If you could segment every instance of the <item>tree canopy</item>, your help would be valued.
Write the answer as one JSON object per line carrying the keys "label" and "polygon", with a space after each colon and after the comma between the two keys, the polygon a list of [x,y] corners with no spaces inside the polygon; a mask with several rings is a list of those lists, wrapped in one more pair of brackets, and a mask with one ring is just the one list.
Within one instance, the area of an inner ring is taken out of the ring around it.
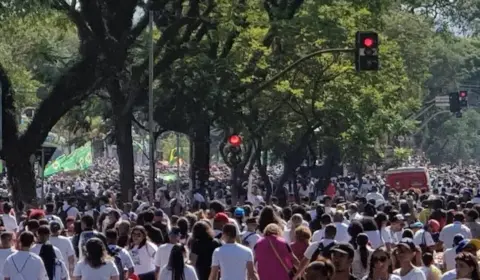
{"label": "tree canopy", "polygon": [[[398,158],[405,158],[410,148],[423,150],[436,161],[452,160],[457,157],[467,160],[476,159],[470,154],[476,150],[476,112],[471,110],[461,119],[434,118],[425,129],[417,130],[435,111],[429,112],[416,121],[410,117],[434,97],[467,86],[475,94],[479,72],[477,27],[472,20],[477,14],[476,1],[421,1],[353,0],[331,1],[295,0],[121,1],[35,1],[25,6],[19,1],[9,0],[0,9],[0,32],[6,36],[0,43],[0,80],[4,94],[4,146],[13,148],[2,152],[13,171],[9,181],[19,189],[32,187],[33,174],[22,170],[29,167],[28,160],[52,129],[78,142],[111,136],[117,145],[120,164],[120,180],[126,196],[133,185],[133,149],[132,128],[145,128],[148,106],[149,60],[150,34],[147,28],[150,10],[153,16],[154,88],[155,137],[168,130],[184,133],[192,142],[192,167],[201,185],[208,181],[211,127],[223,131],[224,137],[236,132],[244,138],[241,163],[231,165],[234,185],[239,185],[255,167],[265,171],[264,151],[284,165],[284,172],[277,185],[282,185],[307,158],[328,158],[331,165],[349,163],[360,169],[371,162],[382,162],[389,148],[396,146]],[[355,73],[353,64],[355,33],[360,30],[375,30],[380,36],[380,71]],[[24,129],[18,129],[18,116],[22,108],[37,107],[36,114]],[[414,147],[401,147],[393,139],[400,135],[416,135]],[[224,140],[218,149],[226,159]],[[27,192],[22,200],[31,200],[32,192]]]}

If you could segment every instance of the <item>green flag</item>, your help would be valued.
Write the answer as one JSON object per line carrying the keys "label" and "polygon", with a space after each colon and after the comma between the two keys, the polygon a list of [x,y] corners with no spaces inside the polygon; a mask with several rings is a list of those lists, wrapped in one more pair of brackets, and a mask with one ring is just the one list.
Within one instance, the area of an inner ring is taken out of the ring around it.
{"label": "green flag", "polygon": [[64,156],[59,157],[57,160],[47,167],[45,171],[44,176],[49,176],[54,174],[58,172],[67,172],[71,171],[84,170],[91,166],[93,160],[92,157],[92,150],[91,143],[89,142],[81,147],[74,150],[71,154]]}

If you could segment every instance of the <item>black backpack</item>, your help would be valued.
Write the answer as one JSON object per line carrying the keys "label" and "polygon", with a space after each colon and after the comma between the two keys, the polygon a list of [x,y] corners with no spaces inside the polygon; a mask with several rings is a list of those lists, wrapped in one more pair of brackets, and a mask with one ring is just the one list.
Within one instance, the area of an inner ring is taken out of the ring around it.
{"label": "black backpack", "polygon": [[334,241],[329,244],[330,245],[324,246],[324,245],[321,241],[313,254],[310,260],[310,262],[316,261],[317,259],[320,255],[325,258],[330,258],[330,251],[337,243],[338,242]]}
{"label": "black backpack", "polygon": [[119,255],[119,253],[121,250],[121,248],[117,246],[116,248],[111,250],[111,256],[114,257],[115,264],[119,273],[119,279],[123,280],[125,277],[124,275],[125,271],[124,266],[121,259]]}

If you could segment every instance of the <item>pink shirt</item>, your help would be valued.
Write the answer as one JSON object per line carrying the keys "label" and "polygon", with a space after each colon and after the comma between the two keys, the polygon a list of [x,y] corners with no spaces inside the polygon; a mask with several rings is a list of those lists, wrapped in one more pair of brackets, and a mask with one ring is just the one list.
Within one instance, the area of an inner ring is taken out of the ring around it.
{"label": "pink shirt", "polygon": [[275,236],[268,236],[260,239],[257,242],[254,249],[255,253],[255,259],[257,263],[258,272],[260,280],[266,279],[285,280],[289,280],[290,278],[286,269],[280,262],[273,250],[272,246],[270,245],[270,241],[285,265],[291,270],[293,266],[293,256],[290,248],[283,238]]}

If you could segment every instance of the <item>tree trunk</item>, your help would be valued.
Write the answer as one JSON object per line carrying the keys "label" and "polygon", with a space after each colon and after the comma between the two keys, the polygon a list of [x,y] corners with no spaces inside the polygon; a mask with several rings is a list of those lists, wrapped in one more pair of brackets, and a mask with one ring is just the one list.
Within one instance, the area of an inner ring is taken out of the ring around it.
{"label": "tree trunk", "polygon": [[271,185],[270,179],[267,173],[266,163],[258,164],[259,174],[261,178],[264,183],[266,191],[266,198],[265,200],[267,204],[271,202],[270,201],[272,194],[272,183]]}
{"label": "tree trunk", "polygon": [[122,200],[127,201],[132,201],[133,196],[134,182],[134,165],[132,131],[132,125],[131,114],[121,116],[115,116],[115,135],[117,147],[117,154],[119,162],[119,170]]}
{"label": "tree trunk", "polygon": [[191,139],[191,148],[192,146],[191,155],[191,166],[190,175],[193,189],[200,188],[200,192],[204,195],[206,194],[206,189],[208,186],[210,174],[209,172],[210,156],[210,142],[209,140],[210,128],[208,124],[203,124],[195,127],[192,134]]}
{"label": "tree trunk", "polygon": [[36,184],[35,176],[32,165],[30,161],[30,157],[31,156],[19,153],[15,153],[15,155],[7,156],[6,164],[8,172],[8,179],[11,185],[12,193],[12,197],[18,212],[18,202],[22,202],[25,206],[30,205],[37,205]]}

